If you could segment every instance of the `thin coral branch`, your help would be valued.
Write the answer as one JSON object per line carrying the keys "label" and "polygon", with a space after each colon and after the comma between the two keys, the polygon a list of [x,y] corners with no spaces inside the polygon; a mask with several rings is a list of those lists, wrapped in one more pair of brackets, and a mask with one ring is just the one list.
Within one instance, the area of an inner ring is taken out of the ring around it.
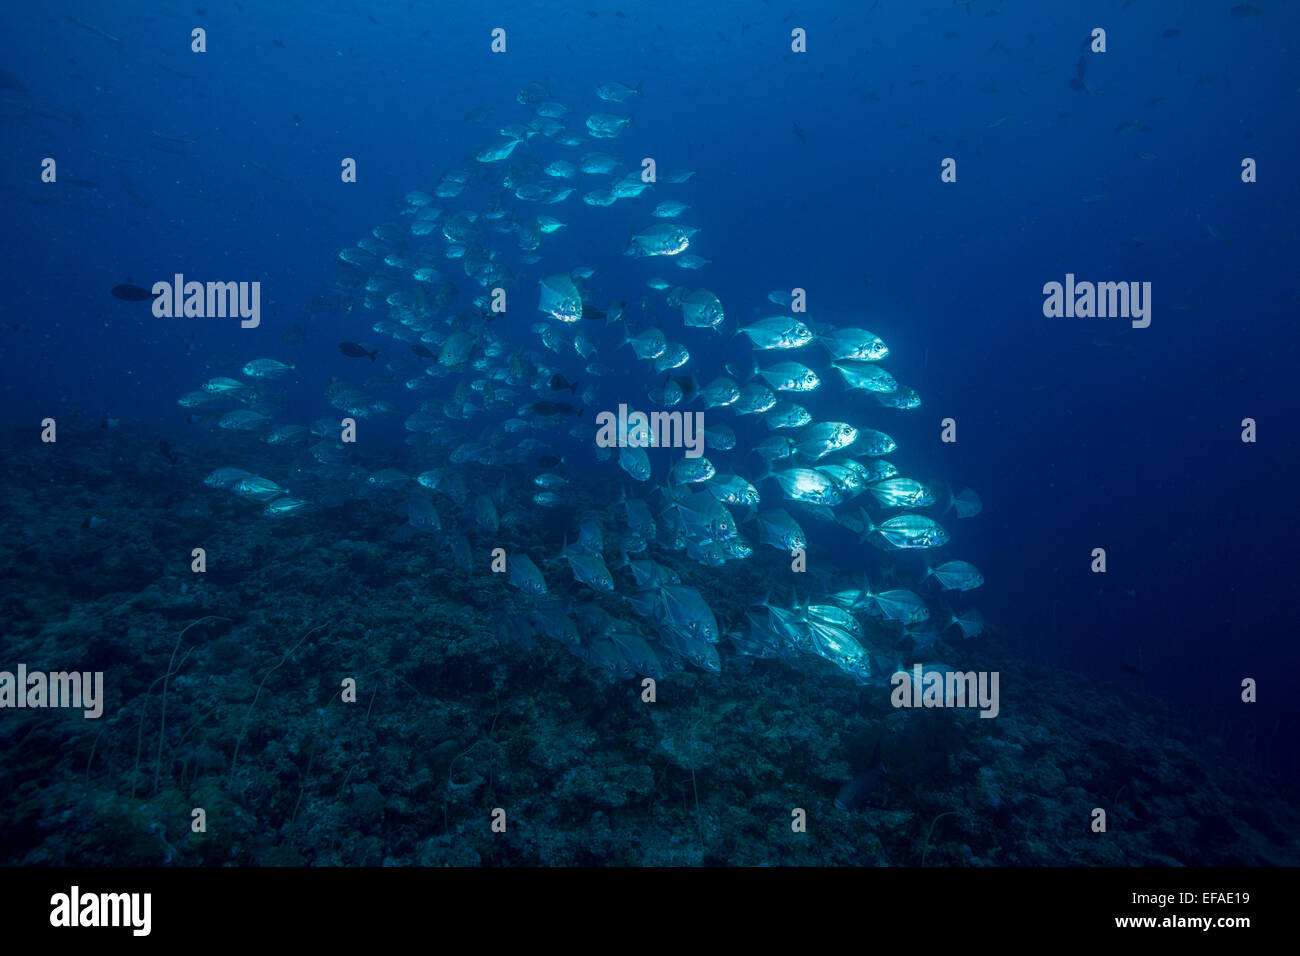
{"label": "thin coral branch", "polygon": [[955,815],[958,811],[947,811],[939,814],[932,820],[926,839],[922,857],[921,866],[924,867],[926,855],[930,845],[930,839],[937,821],[943,817],[950,815]]}
{"label": "thin coral branch", "polygon": [[282,658],[278,663],[271,668],[263,678],[247,711],[237,739],[232,760],[228,784],[232,787],[237,764],[238,756],[241,743],[253,710],[260,697],[261,691],[269,677],[293,655],[296,651],[314,632],[327,626],[328,622],[308,630]]}

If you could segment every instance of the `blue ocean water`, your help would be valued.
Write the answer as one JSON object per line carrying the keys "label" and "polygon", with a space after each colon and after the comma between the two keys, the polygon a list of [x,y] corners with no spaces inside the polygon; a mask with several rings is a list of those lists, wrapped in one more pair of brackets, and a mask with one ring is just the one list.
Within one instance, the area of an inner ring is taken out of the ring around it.
{"label": "blue ocean water", "polygon": [[[504,245],[512,305],[491,327],[512,347],[537,349],[537,278],[590,265],[600,304],[649,298],[650,321],[689,346],[700,385],[752,355],[734,329],[775,311],[769,291],[806,289],[808,321],[872,330],[890,345],[886,368],[923,396],[919,410],[880,409],[859,393],[860,423],[890,432],[904,474],[977,490],[984,510],[969,522],[940,517],[954,539],[941,555],[975,562],[987,582],[971,596],[985,618],[988,657],[1077,673],[1080,695],[1097,686],[1167,702],[1169,724],[1208,739],[1258,773],[1297,782],[1294,534],[1297,189],[1284,164],[1296,152],[1297,8],[1288,4],[940,2],[665,4],[516,4],[495,9],[405,2],[260,5],[196,0],[202,6],[99,2],[0,11],[3,200],[7,214],[3,403],[7,453],[32,466],[7,478],[48,496],[48,508],[8,510],[10,565],[47,514],[74,512],[139,538],[131,494],[61,496],[56,466],[35,464],[43,418],[60,423],[59,456],[95,456],[107,474],[129,474],[141,445],[163,441],[196,470],[198,481],[161,480],[182,526],[210,468],[256,468],[271,452],[176,404],[177,397],[258,357],[296,366],[276,387],[275,421],[305,424],[333,411],[321,396],[332,381],[390,375],[370,390],[402,410],[366,425],[366,467],[415,471],[402,421],[414,406],[401,387],[416,358],[371,328],[380,318],[339,291],[339,254],[382,222],[402,222],[403,197],[457,168],[471,171],[480,213],[491,193],[473,156],[504,125],[533,118],[516,94],[533,81],[572,111],[561,122],[585,136],[581,118],[603,108],[634,120],[620,137],[557,150],[535,135],[517,149],[542,160],[604,148],[635,169],[643,156],[696,175],[602,209],[569,200],[526,210],[563,218],[567,227],[542,239],[540,264],[522,264],[513,239]],[[260,281],[261,326],[243,330],[230,318],[154,318],[148,306],[109,295],[120,282],[149,287],[178,273],[199,281]],[[1044,317],[1044,284],[1083,280],[1151,283],[1151,320]],[[690,203],[691,248],[711,261],[696,273],[621,253],[664,198]],[[590,324],[610,371],[584,420],[660,383],[603,322]],[[613,461],[596,462],[590,438],[546,433],[589,505],[632,483]],[[652,275],[714,292],[728,310],[723,332],[689,329],[644,282]],[[872,576],[886,558],[850,535],[805,520],[811,563],[847,569],[869,552]],[[308,577],[323,541],[374,526],[383,506],[359,495],[324,520],[296,560]],[[821,351],[814,355],[824,385],[804,402],[816,421],[835,419],[849,401]],[[529,543],[556,555],[577,524],[545,514],[547,534]],[[166,673],[170,637],[140,647],[154,677]],[[624,103],[600,101],[595,88],[614,79],[642,89]],[[769,430],[711,409],[752,446]],[[221,523],[267,529],[257,510],[221,511]],[[573,352],[553,360],[570,380],[594,381]],[[382,348],[376,362],[340,354],[340,341]],[[284,460],[267,457],[267,476],[295,490]],[[459,442],[477,437],[481,422],[451,422]],[[447,262],[465,304],[477,290]],[[653,485],[663,485],[670,457],[657,453]],[[58,182],[40,181],[44,158],[57,161]],[[190,51],[193,28],[206,30],[206,53]],[[340,180],[343,158],[356,159],[356,183]],[[690,584],[727,572],[696,564]],[[713,609],[738,628],[744,606]],[[1258,681],[1258,702],[1241,701],[1246,679]],[[506,29],[506,52],[491,52],[496,27]],[[28,609],[23,628],[40,630],[42,611]],[[1257,441],[1242,442],[1243,419],[1256,421]],[[1093,572],[1094,548],[1106,549],[1106,572]],[[791,51],[794,29],[806,31],[806,52]],[[1258,181],[1243,182],[1244,159],[1257,163]],[[517,462],[499,472],[529,480]],[[949,418],[957,441],[939,440]]]}

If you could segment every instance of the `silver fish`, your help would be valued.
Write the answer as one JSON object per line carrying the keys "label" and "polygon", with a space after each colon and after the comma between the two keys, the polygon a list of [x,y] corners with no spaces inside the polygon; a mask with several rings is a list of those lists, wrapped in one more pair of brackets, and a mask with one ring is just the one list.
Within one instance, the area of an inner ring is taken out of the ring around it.
{"label": "silver fish", "polygon": [[949,534],[933,519],[923,515],[907,514],[891,518],[877,526],[873,525],[868,517],[862,540],[874,533],[878,534],[893,547],[903,549],[925,549],[943,546],[950,540]]}
{"label": "silver fish", "polygon": [[547,593],[546,583],[541,572],[527,555],[517,552],[509,557],[509,583],[523,591],[533,594],[543,594]]}
{"label": "silver fish", "polygon": [[820,379],[813,370],[799,363],[791,362],[783,362],[759,371],[759,375],[773,388],[779,391],[812,391],[820,385]]}
{"label": "silver fish", "polygon": [[801,348],[813,340],[813,332],[801,321],[791,316],[774,315],[761,319],[750,325],[739,329],[737,334],[746,334],[755,348],[761,350],[779,349],[783,350]]}

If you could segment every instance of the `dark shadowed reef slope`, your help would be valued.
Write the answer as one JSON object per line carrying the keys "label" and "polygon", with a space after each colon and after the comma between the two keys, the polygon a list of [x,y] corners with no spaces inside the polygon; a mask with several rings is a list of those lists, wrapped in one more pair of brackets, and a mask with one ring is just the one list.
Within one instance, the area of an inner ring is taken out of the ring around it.
{"label": "dark shadowed reef slope", "polygon": [[[2,668],[103,670],[107,701],[99,721],[60,711],[6,711],[0,722],[0,859],[9,864],[439,864],[1296,865],[1300,822],[1291,796],[1154,700],[1007,659],[992,637],[943,650],[949,664],[1001,673],[1002,711],[994,720],[948,711],[894,711],[881,687],[859,687],[819,661],[726,663],[720,676],[691,671],[666,676],[652,705],[640,701],[638,681],[604,679],[555,645],[521,646],[512,638],[511,590],[485,569],[465,570],[427,543],[392,543],[382,509],[351,505],[279,523],[245,520],[242,503],[201,486],[211,456],[136,435],[61,432],[59,453],[11,439],[0,530]],[[877,747],[887,771],[863,808],[850,814],[833,806],[842,783],[865,769]],[[559,553],[540,524],[510,532]],[[338,689],[346,676],[358,681],[357,703],[342,703]],[[190,551],[207,548],[208,573],[190,572]],[[1108,811],[1107,833],[1089,832],[1093,807]],[[792,809],[807,810],[808,833],[791,833]],[[492,834],[488,814],[506,809],[507,833]],[[189,830],[194,807],[207,811],[207,834]],[[720,619],[743,613],[719,594]]]}

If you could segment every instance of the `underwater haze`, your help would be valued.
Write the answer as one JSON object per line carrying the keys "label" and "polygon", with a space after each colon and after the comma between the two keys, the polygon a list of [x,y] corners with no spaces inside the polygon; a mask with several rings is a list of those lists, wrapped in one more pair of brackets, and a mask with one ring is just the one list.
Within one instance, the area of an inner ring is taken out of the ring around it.
{"label": "underwater haze", "polygon": [[0,860],[9,865],[538,865],[1251,866],[1300,864],[1296,533],[1296,180],[1299,10],[1291,3],[975,0],[719,3],[101,2],[0,10],[0,197],[6,216],[0,417],[6,463],[0,506]]}

